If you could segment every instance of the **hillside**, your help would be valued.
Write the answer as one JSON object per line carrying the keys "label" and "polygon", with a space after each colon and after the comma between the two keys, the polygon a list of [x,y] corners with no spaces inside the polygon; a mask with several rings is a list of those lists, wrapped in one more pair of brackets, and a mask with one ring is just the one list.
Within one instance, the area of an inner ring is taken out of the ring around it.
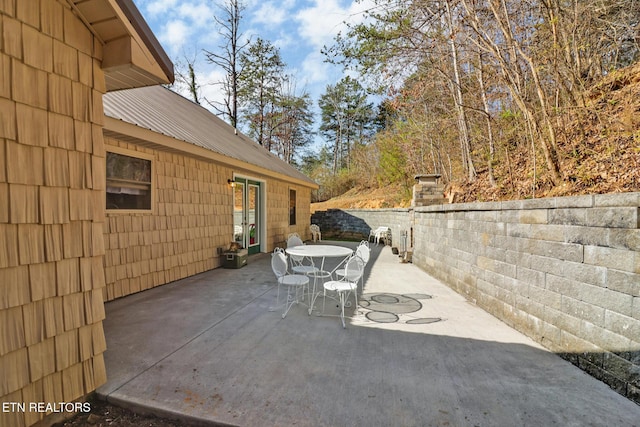
{"label": "hillside", "polygon": [[[564,115],[557,120],[558,144],[558,154],[564,181],[560,185],[553,187],[542,169],[543,161],[539,153],[536,159],[534,172],[534,158],[529,147],[525,149],[525,143],[508,151],[498,147],[494,169],[497,186],[490,186],[487,166],[476,161],[479,176],[475,182],[455,182],[451,184],[456,193],[455,202],[492,201],[561,196],[640,191],[640,63],[633,66],[613,72],[590,90],[585,96],[587,107]],[[312,203],[312,211],[333,208],[362,208],[405,207],[409,205],[410,193],[399,186],[371,189],[357,187],[340,196],[321,203]]]}
{"label": "hillside", "polygon": [[311,205],[312,212],[330,209],[374,209],[400,207],[409,207],[411,196],[409,192],[405,190],[399,185],[380,188],[354,188],[343,194],[323,202],[313,203]]}

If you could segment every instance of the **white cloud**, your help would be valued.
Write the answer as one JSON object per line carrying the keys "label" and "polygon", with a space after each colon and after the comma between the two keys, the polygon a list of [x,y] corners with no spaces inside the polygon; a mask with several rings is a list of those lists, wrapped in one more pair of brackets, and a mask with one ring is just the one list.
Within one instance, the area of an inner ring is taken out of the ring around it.
{"label": "white cloud", "polygon": [[200,38],[204,35],[216,34],[214,16],[217,11],[212,10],[213,4],[207,0],[193,0],[189,1],[171,0],[152,0],[148,1],[140,0],[140,6],[148,17],[150,25],[156,23],[154,32],[169,54],[175,55],[186,48],[190,48],[200,43]]}
{"label": "white cloud", "polygon": [[324,56],[319,52],[310,52],[301,63],[303,80],[307,83],[313,85],[327,81],[327,77],[331,70],[331,66],[324,62]]}
{"label": "white cloud", "polygon": [[198,3],[191,3],[185,2],[180,5],[178,12],[180,16],[191,21],[191,23],[197,27],[206,27],[212,24],[215,11],[207,4],[202,2]]}
{"label": "white cloud", "polygon": [[251,21],[253,24],[278,25],[285,21],[290,12],[280,4],[277,5],[272,2],[263,2],[252,15]]}
{"label": "white cloud", "polygon": [[166,23],[166,24],[163,28],[163,32],[159,35],[159,39],[163,45],[172,53],[175,54],[184,48],[192,34],[191,28],[184,20],[174,20]]}
{"label": "white cloud", "polygon": [[339,0],[315,0],[315,6],[300,10],[294,17],[298,24],[298,31],[301,38],[305,39],[318,49],[326,45],[330,45],[338,32],[346,28],[344,22],[360,22],[363,18],[362,12],[372,6],[369,1],[357,2],[353,1],[346,7],[341,6]]}
{"label": "white cloud", "polygon": [[250,1],[247,3],[247,11],[251,10],[251,17],[250,21],[254,24],[273,25],[279,25],[288,20],[291,16],[295,8],[298,7],[300,2],[295,0],[279,0],[261,1]]}
{"label": "white cloud", "polygon": [[142,5],[146,4],[146,10],[153,16],[164,14],[170,10],[174,9],[176,4],[177,4],[177,0],[153,0],[155,1],[141,2],[141,6]]}
{"label": "white cloud", "polygon": [[[224,99],[224,94],[221,85],[210,83],[208,84],[203,84],[200,89],[201,102],[204,107],[215,113],[212,108],[206,101],[221,103]],[[201,72],[197,74],[197,81],[202,82],[218,82],[224,80],[224,73],[216,69],[210,69],[205,72]]]}
{"label": "white cloud", "polygon": [[312,48],[305,49],[306,53],[301,61],[299,70],[300,80],[309,84],[312,95],[316,98],[326,90],[326,85],[334,84],[346,75],[342,68],[324,62],[326,57],[321,54],[321,48],[332,45],[338,32],[346,30],[345,22],[354,23],[360,22],[364,19],[363,11],[372,6],[371,1],[351,2],[345,6],[341,6],[340,0],[313,0],[313,6],[298,11],[294,17],[297,25],[296,29],[299,43],[308,43]]}
{"label": "white cloud", "polygon": [[[315,103],[328,84],[334,84],[346,75],[341,68],[324,62],[325,58],[319,51],[325,46],[331,46],[339,31],[345,32],[344,20],[355,24],[363,19],[362,11],[372,7],[372,0],[357,1],[353,0],[244,0],[246,7],[241,25],[242,39],[261,37],[269,41],[280,49],[283,58],[289,67],[287,71],[295,76],[299,87],[304,87],[311,95]],[[201,52],[205,50],[220,53],[220,45],[224,44],[213,16],[223,17],[224,11],[219,7],[227,0],[134,0],[151,26],[168,54],[178,62],[185,57],[198,59],[196,65],[197,81],[206,85],[201,88],[201,96],[214,101],[222,101],[221,87],[217,85],[205,84],[222,81],[221,71],[206,61]]]}
{"label": "white cloud", "polygon": [[281,52],[287,50],[291,47],[296,45],[297,41],[295,38],[295,35],[285,31],[281,31],[278,36],[273,42],[274,46],[280,49]]}
{"label": "white cloud", "polygon": [[[222,91],[221,86],[213,83],[223,79],[223,73],[210,67],[205,70],[196,71],[196,80],[200,85],[198,92],[199,101],[202,106],[217,115],[217,111],[208,103],[221,103],[224,99],[224,95]],[[192,96],[189,92],[188,87],[184,84],[177,83],[171,88],[176,92],[188,99],[192,100]]]}

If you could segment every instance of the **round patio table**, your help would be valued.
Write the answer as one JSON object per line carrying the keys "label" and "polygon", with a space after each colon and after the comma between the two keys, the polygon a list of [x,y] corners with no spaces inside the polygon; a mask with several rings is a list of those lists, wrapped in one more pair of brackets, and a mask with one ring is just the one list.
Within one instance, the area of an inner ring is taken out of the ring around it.
{"label": "round patio table", "polygon": [[[287,254],[309,258],[314,267],[318,259],[320,263],[319,269],[315,272],[309,274],[314,280],[312,293],[310,298],[309,311],[309,315],[311,314],[318,294],[316,291],[317,280],[331,278],[333,274],[347,258],[353,254],[353,250],[342,246],[332,245],[300,245],[285,249]],[[325,271],[324,266],[326,258],[344,258],[332,271]]]}

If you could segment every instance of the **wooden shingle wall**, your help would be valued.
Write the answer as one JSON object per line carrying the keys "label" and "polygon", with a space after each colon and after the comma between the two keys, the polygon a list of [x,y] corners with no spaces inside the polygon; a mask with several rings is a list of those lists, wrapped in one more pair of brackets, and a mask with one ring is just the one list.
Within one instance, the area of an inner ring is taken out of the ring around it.
{"label": "wooden shingle wall", "polygon": [[117,147],[153,155],[152,172],[155,176],[155,196],[151,212],[137,213],[107,212],[104,238],[106,251],[104,262],[106,284],[105,295],[106,300],[111,300],[196,274],[220,266],[221,260],[217,248],[227,248],[232,238],[233,222],[231,197],[232,193],[227,181],[232,175],[231,169],[178,154],[156,151],[111,139],[106,137],[106,148]]}
{"label": "wooden shingle wall", "polygon": [[[310,225],[310,206],[311,190],[307,187],[299,186],[279,181],[274,181],[268,186],[267,199],[268,220],[270,227],[268,230],[268,243],[271,251],[276,247],[286,247],[286,242],[287,236],[291,233],[298,233],[304,241],[311,238],[309,227]],[[297,202],[296,211],[296,225],[289,225],[289,190],[295,190]]]}
{"label": "wooden shingle wall", "polygon": [[[308,235],[310,213],[310,190],[256,174],[247,170],[240,170],[178,154],[155,150],[107,137],[105,141],[106,150],[123,149],[135,156],[135,152],[153,156],[152,173],[154,177],[154,198],[151,212],[136,213],[107,211],[104,233],[105,250],[104,265],[106,286],[103,297],[108,301],[222,266],[222,259],[217,250],[228,248],[233,236],[232,188],[226,183],[235,173],[265,181],[267,202],[267,251],[284,244],[287,234],[296,231],[302,236]],[[297,226],[289,226],[289,188],[296,189],[299,201]]]}
{"label": "wooden shingle wall", "polygon": [[[104,157],[102,95],[105,90],[104,76],[100,67],[101,47],[87,28],[74,14],[66,2],[53,0],[1,0],[0,5],[0,172],[0,402],[30,403],[35,402],[69,402],[82,397],[106,381],[103,353],[106,347],[102,323],[105,315],[103,299],[104,277],[103,265],[104,181]],[[0,426],[29,426],[46,416],[36,411],[1,411]]]}

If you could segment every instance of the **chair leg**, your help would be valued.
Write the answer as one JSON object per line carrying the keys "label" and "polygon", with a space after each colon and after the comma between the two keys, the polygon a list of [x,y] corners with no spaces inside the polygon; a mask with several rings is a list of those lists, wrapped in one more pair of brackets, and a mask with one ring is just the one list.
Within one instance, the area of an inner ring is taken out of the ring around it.
{"label": "chair leg", "polygon": [[290,299],[290,288],[288,288],[288,289],[284,305],[285,308],[283,313],[282,316],[283,320],[285,318],[288,312],[293,304]]}
{"label": "chair leg", "polygon": [[340,315],[341,319],[343,328],[346,328],[345,320],[344,318],[345,298],[345,292],[343,291],[338,291],[340,303],[341,313]]}
{"label": "chair leg", "polygon": [[354,313],[357,312],[358,308],[358,302],[357,291],[358,293],[357,281],[356,284],[354,291],[355,300],[355,304]]}
{"label": "chair leg", "polygon": [[323,307],[322,312],[324,315],[325,311],[325,307],[327,291],[325,287],[324,289],[324,283],[323,285]]}
{"label": "chair leg", "polygon": [[268,307],[270,312],[276,311],[279,309],[280,305],[279,295],[280,293],[280,283],[278,283],[277,287],[277,291],[276,302],[275,306]]}
{"label": "chair leg", "polygon": [[[310,294],[309,306],[308,315],[310,316],[312,313],[313,309],[315,305],[315,300],[316,302],[318,292],[316,291],[317,287],[317,282],[318,278],[314,273],[313,282],[313,290]],[[308,286],[311,286],[310,282]],[[323,306],[323,312],[324,310],[324,304]]]}
{"label": "chair leg", "polygon": [[287,298],[285,302],[285,310],[282,315],[283,320],[284,319],[290,309],[294,304],[298,304],[299,300],[298,299],[298,291],[299,291],[298,287],[296,287],[295,294],[295,298],[292,298],[291,291],[291,286],[288,286],[287,297]]}

